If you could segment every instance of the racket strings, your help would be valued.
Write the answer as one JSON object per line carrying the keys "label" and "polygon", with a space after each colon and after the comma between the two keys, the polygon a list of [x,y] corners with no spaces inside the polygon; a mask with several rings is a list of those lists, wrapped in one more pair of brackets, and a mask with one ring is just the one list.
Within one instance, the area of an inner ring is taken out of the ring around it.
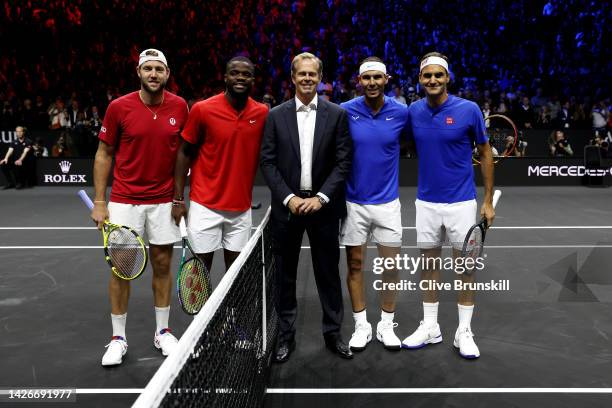
{"label": "racket strings", "polygon": [[492,146],[497,152],[499,156],[506,156],[511,154],[516,144],[516,135],[514,126],[510,121],[502,117],[496,117],[498,116],[489,118],[486,122],[487,126],[486,132]]}
{"label": "racket strings", "polygon": [[135,235],[125,228],[118,228],[111,231],[108,238],[108,253],[112,263],[119,275],[128,278],[132,278],[140,274],[146,262],[146,254],[145,249]]}
{"label": "racket strings", "polygon": [[464,251],[464,257],[472,258],[474,259],[480,256],[482,252],[483,248],[483,239],[482,230],[479,228],[474,228],[467,243],[466,247]]}
{"label": "racket strings", "polygon": [[189,259],[182,264],[178,283],[180,286],[179,294],[182,305],[188,313],[197,313],[202,307],[210,295],[210,282],[207,270],[203,262],[199,259],[194,257]]}

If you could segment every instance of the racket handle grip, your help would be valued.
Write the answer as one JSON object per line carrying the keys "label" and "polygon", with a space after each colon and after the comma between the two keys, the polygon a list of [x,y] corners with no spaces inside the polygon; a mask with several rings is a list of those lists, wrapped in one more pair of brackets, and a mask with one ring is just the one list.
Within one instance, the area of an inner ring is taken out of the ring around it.
{"label": "racket handle grip", "polygon": [[78,193],[78,195],[85,205],[91,210],[93,209],[94,205],[94,204],[87,194],[84,190],[79,190]]}
{"label": "racket handle grip", "polygon": [[494,193],[492,202],[493,208],[495,208],[502,194],[501,190],[495,190]]}
{"label": "racket handle grip", "polygon": [[182,238],[186,238],[188,234],[187,235],[187,231],[185,219],[184,217],[181,217],[181,219],[179,223],[179,227],[180,233]]}

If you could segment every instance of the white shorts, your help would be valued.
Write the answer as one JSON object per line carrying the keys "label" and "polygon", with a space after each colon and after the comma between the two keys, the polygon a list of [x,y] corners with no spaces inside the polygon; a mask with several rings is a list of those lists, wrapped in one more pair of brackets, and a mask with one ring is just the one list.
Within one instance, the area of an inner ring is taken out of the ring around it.
{"label": "white shorts", "polygon": [[251,208],[244,212],[222,211],[210,209],[191,200],[188,215],[188,232],[191,244],[195,252],[199,254],[204,253],[209,253],[221,248],[236,252],[240,252],[247,243],[250,237],[252,223]]}
{"label": "white shorts", "polygon": [[340,236],[340,244],[347,246],[359,246],[365,244],[370,237],[373,242],[386,246],[393,247],[400,247],[402,240],[401,205],[399,198],[390,202],[382,204],[359,204],[346,201],[347,215],[342,222]]}
{"label": "white shorts", "polygon": [[460,250],[462,249],[464,239],[471,226],[476,223],[476,218],[477,204],[476,200],[472,200],[448,204],[444,203],[434,203],[423,201],[418,199],[415,202],[416,216],[417,246],[422,249],[428,249],[441,247],[445,241],[445,236],[454,248]]}
{"label": "white shorts", "polygon": [[175,243],[181,239],[179,230],[174,221],[171,214],[172,203],[152,204],[145,204],[137,205],[113,202],[109,202],[108,206],[109,214],[109,219],[111,223],[128,226],[135,230],[135,231],[144,238],[145,232],[150,244],[159,245],[167,245]]}

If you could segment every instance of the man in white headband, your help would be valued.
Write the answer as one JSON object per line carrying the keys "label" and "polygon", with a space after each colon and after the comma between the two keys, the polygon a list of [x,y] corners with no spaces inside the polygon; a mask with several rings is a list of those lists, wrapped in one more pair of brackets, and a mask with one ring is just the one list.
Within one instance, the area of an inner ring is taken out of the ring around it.
{"label": "man in white headband", "polygon": [[[425,55],[421,60],[419,82],[427,97],[414,103],[408,108],[409,132],[409,141],[415,144],[418,157],[418,183],[416,209],[417,244],[431,268],[422,268],[421,281],[440,281],[440,272],[435,266],[441,255],[441,247],[446,237],[452,245],[454,258],[460,256],[464,238],[471,226],[475,224],[477,207],[472,160],[472,148],[475,143],[481,158],[481,168],[485,189],[484,198],[480,213],[492,225],[495,215],[492,204],[493,188],[493,165],[491,149],[486,135],[482,113],[476,103],[448,94],[447,88],[450,81],[448,59],[442,54],[436,52]],[[416,331],[401,342],[403,348],[416,349],[443,341],[438,320],[438,294],[436,290],[424,290],[423,295],[424,317]],[[459,323],[453,342],[462,357],[469,359],[479,358],[480,352],[474,341],[471,326],[471,320],[474,308],[474,291],[462,290],[458,296],[458,311]],[[461,273],[460,278],[464,283],[473,282],[475,273],[468,275]],[[464,271],[457,269],[457,274]]]}
{"label": "man in white headband", "polygon": [[[109,219],[112,223],[129,226],[141,235],[146,232],[149,240],[151,265],[153,270],[153,285],[156,327],[154,337],[154,345],[165,356],[174,351],[177,341],[168,328],[169,311],[172,289],[172,277],[170,270],[173,244],[180,239],[180,234],[171,217],[174,166],[179,144],[179,134],[187,118],[188,110],[185,100],[164,90],[170,74],[166,58],[160,50],[147,49],[140,54],[137,69],[137,74],[141,82],[140,90],[132,92],[112,101],[108,107],[99,135],[100,140],[94,164],[95,201],[91,216],[100,229],[105,219]],[[103,367],[121,364],[127,349],[126,324],[130,282],[118,278],[111,272],[109,289],[113,335],[102,360]],[[110,201],[107,207],[106,198],[107,184],[113,161],[115,155],[115,164]]]}
{"label": "man in white headband", "polygon": [[[348,267],[347,284],[352,304],[355,329],[348,346],[355,351],[365,350],[372,337],[372,328],[366,317],[366,299],[362,267],[366,254],[366,245],[369,238],[377,244],[379,259],[394,258],[399,254],[402,238],[401,208],[398,189],[400,144],[400,139],[404,133],[407,121],[407,107],[384,94],[389,78],[385,64],[378,57],[368,57],[360,64],[359,79],[364,95],[342,104],[349,117],[349,129],[353,142],[353,162],[346,184],[347,215],[341,225],[340,244],[345,245]],[[376,337],[387,349],[396,350],[401,349],[401,342],[394,332],[395,291],[387,289],[387,284],[397,282],[397,270],[381,268],[377,273],[378,290],[382,290],[380,319],[376,328]]]}

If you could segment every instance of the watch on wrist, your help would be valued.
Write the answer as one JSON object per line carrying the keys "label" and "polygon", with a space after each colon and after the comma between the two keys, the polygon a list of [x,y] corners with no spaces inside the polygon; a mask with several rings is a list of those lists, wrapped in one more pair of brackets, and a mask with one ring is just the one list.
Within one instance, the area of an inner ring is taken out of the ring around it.
{"label": "watch on wrist", "polygon": [[324,198],[320,197],[322,196],[317,196],[318,199],[321,205],[321,206],[325,206],[327,203]]}

